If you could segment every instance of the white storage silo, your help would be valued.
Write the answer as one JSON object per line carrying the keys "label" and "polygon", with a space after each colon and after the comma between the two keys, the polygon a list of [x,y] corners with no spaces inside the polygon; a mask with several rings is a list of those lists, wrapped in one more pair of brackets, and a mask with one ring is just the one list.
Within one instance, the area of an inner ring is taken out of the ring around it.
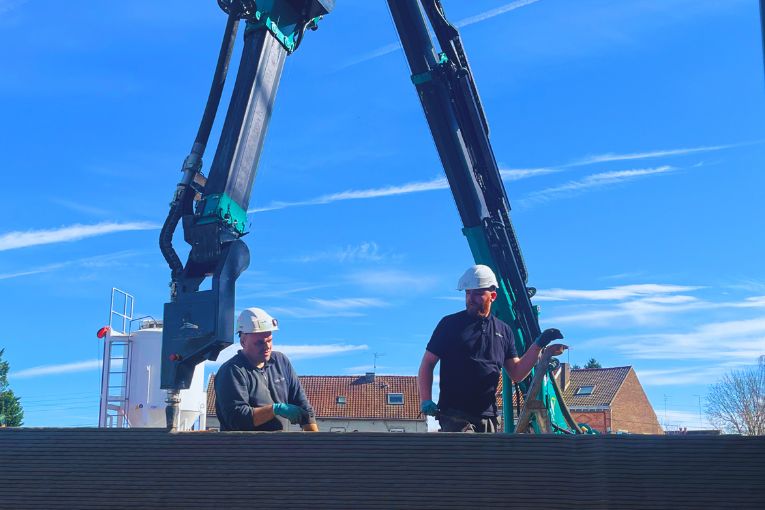
{"label": "white storage silo", "polygon": [[[128,376],[128,397],[127,414],[130,427],[166,427],[165,407],[166,390],[160,389],[162,326],[152,321],[143,321],[139,330],[131,334],[131,351],[130,368]],[[181,402],[178,430],[204,430],[206,415],[206,392],[204,386],[204,364],[199,364],[195,369],[190,388],[180,392]]]}
{"label": "white storage silo", "polygon": [[[113,288],[112,307],[112,318],[109,328],[103,328],[99,334],[104,342],[99,427],[166,427],[166,391],[160,388],[162,321],[143,319],[137,331],[130,331],[130,326],[138,322],[132,318],[132,296]],[[206,392],[204,386],[204,364],[199,364],[195,369],[190,388],[180,392],[180,408],[178,430],[204,430],[206,426]],[[115,313],[115,292],[120,293],[130,305]],[[114,314],[119,319],[114,321]]]}

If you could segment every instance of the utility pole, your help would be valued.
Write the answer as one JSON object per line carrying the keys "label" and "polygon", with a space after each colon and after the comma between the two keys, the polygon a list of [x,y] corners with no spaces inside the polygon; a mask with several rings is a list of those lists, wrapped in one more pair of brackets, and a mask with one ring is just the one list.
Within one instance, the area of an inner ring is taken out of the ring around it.
{"label": "utility pole", "polygon": [[664,428],[666,431],[667,427],[667,403],[669,396],[670,395],[664,394],[663,399],[664,397]]}
{"label": "utility pole", "polygon": [[696,396],[698,399],[699,419],[699,429],[703,428],[702,406],[702,396],[697,394],[693,396]]}

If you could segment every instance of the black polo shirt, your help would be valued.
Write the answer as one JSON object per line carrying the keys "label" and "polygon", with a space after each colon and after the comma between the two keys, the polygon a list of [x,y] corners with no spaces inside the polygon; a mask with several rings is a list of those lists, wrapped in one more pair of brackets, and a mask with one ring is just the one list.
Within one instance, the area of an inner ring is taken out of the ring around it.
{"label": "black polo shirt", "polygon": [[288,430],[290,425],[287,419],[278,416],[256,428],[253,423],[252,408],[261,407],[275,403],[290,403],[304,408],[310,415],[309,423],[315,423],[314,412],[304,392],[297,375],[288,358],[281,352],[273,351],[270,358],[262,368],[254,367],[240,350],[235,356],[221,365],[215,377],[216,411],[221,430],[256,430],[271,431]]}
{"label": "black polo shirt", "polygon": [[468,315],[465,310],[443,318],[436,327],[427,346],[428,351],[440,358],[440,393],[438,405],[441,410],[451,409],[473,416],[497,416],[497,411],[495,394],[504,361],[517,356],[513,333],[509,325],[492,315],[486,318],[475,318]]}

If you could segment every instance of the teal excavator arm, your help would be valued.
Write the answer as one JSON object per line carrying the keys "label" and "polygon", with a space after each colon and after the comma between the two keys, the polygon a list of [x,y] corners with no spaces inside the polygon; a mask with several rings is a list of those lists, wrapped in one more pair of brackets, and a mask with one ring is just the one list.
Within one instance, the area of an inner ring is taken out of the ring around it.
{"label": "teal excavator arm", "polygon": [[[182,174],[160,235],[160,248],[171,270],[170,301],[165,304],[162,347],[161,387],[168,391],[167,426],[174,429],[178,414],[181,390],[189,388],[195,367],[205,360],[215,360],[222,349],[232,344],[234,326],[235,282],[249,264],[249,249],[241,239],[247,232],[247,209],[261,151],[286,57],[299,47],[307,30],[316,28],[320,19],[334,8],[334,0],[217,0],[228,19],[209,97],[194,144],[182,167]],[[224,124],[208,177],[202,173],[202,159],[219,104],[240,19],[246,21],[242,56]],[[171,244],[178,222],[182,222],[184,239],[191,247],[186,264],[182,262]],[[206,278],[213,280],[209,290],[199,289]]]}
{"label": "teal excavator arm", "polygon": [[[249,198],[281,74],[287,56],[298,48],[307,29],[315,29],[320,19],[334,8],[334,0],[218,0],[228,19],[213,84],[197,137],[182,168],[182,176],[160,235],[160,248],[171,269],[171,298],[164,310],[161,387],[168,390],[168,427],[173,427],[177,416],[180,390],[190,386],[194,367],[203,360],[215,360],[221,350],[232,343],[234,315],[235,281],[249,264],[249,251],[241,238],[246,232]],[[532,288],[526,286],[528,275],[509,216],[510,206],[490,143],[488,124],[458,31],[447,21],[439,0],[387,0],[412,72],[412,80],[418,93],[463,224],[463,230],[476,262],[492,267],[500,282],[499,298],[494,308],[498,316],[515,328],[519,353],[525,351],[540,333],[536,307],[531,305]],[[538,432],[581,433],[570,416],[548,366],[538,366],[536,376],[520,383],[520,391],[527,397],[532,386],[551,427],[539,423],[539,412],[530,417],[530,430]],[[246,20],[244,48],[222,132],[208,177],[201,174],[202,158],[219,104],[239,20]],[[184,239],[192,247],[185,265],[172,247],[173,234],[179,222],[183,225]],[[513,421],[509,378],[504,374],[505,431],[510,431]],[[442,51],[435,52],[424,16],[428,19]],[[204,279],[212,278],[211,290],[199,290]]]}
{"label": "teal excavator arm", "polygon": [[[538,309],[530,301],[536,290],[527,286],[528,274],[509,213],[510,206],[489,138],[488,123],[459,33],[447,20],[440,0],[420,0],[421,8],[416,0],[387,0],[412,73],[411,78],[419,97],[463,224],[463,230],[476,263],[487,265],[494,270],[500,284],[497,301],[493,307],[495,315],[514,327],[518,352],[524,353],[541,333],[538,319]],[[518,385],[527,402],[533,398],[535,404],[543,406],[530,418],[530,428],[537,432],[548,431],[573,434],[581,432],[564,403],[562,394],[551,373],[556,364],[552,362],[550,367],[538,365],[535,370],[544,370],[546,374],[537,376],[539,383],[532,385],[535,373]],[[513,430],[511,384],[507,373],[503,369],[503,419],[505,431]],[[427,25],[426,16],[442,51],[436,52]],[[546,416],[545,423],[540,423],[540,416]],[[528,395],[533,385],[535,394]]]}

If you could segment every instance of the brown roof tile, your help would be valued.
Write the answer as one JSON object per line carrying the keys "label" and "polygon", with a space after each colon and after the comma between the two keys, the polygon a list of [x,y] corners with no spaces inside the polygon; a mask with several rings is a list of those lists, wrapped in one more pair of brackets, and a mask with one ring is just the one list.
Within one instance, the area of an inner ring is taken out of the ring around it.
{"label": "brown roof tile", "polygon": [[[310,403],[313,407],[317,418],[384,419],[411,420],[426,420],[419,412],[419,395],[416,376],[383,376],[377,375],[372,383],[366,376],[298,376]],[[207,416],[216,416],[215,403],[214,376],[211,375],[207,390]],[[388,393],[402,393],[404,401],[403,405],[387,404]],[[336,401],[339,396],[345,397],[345,404],[341,404]]]}
{"label": "brown roof tile", "polygon": [[[373,382],[365,376],[300,376],[301,383],[318,417],[328,418],[332,417],[343,418],[367,418],[413,420],[426,419],[419,415],[419,395],[416,376],[375,376]],[[390,392],[403,394],[403,405],[392,405],[387,403],[387,396]],[[337,396],[345,396],[345,404],[337,403]]]}

